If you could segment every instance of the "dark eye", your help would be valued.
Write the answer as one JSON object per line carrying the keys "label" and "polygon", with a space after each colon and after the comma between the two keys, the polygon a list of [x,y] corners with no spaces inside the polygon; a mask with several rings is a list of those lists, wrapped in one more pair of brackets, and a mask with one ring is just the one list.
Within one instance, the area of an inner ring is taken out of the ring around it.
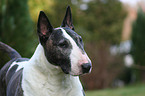
{"label": "dark eye", "polygon": [[82,36],[78,37],[78,41],[81,43],[83,43],[83,41],[81,37]]}
{"label": "dark eye", "polygon": [[61,42],[57,45],[62,48],[67,48],[69,46],[67,42],[68,41],[64,41],[62,42]]}
{"label": "dark eye", "polygon": [[81,37],[79,37],[80,44],[81,43],[83,42]]}
{"label": "dark eye", "polygon": [[84,44],[81,36],[78,37],[78,41],[83,47],[84,45]]}

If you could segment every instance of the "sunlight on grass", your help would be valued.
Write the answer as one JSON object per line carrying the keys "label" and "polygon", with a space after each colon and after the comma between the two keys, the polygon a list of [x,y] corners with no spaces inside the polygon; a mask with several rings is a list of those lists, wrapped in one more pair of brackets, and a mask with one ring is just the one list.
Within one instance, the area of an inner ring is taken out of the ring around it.
{"label": "sunlight on grass", "polygon": [[86,96],[145,96],[145,84],[136,84],[136,85],[124,87],[123,88],[109,89],[94,91],[86,91]]}

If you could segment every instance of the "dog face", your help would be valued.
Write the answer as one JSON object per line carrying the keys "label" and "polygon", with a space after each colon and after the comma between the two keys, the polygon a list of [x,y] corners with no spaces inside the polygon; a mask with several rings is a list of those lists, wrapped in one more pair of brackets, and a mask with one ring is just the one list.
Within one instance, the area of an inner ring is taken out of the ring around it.
{"label": "dog face", "polygon": [[80,75],[85,73],[89,73],[91,69],[91,62],[84,50],[84,45],[81,36],[80,36],[75,32],[74,31],[74,27],[72,23],[72,19],[70,7],[68,6],[66,13],[66,14],[62,23],[61,27],[57,28],[53,28],[50,23],[47,17],[44,12],[41,11],[39,17],[37,26],[37,30],[40,42],[44,49],[44,52],[47,59],[50,63],[61,68],[64,73],[74,75]]}

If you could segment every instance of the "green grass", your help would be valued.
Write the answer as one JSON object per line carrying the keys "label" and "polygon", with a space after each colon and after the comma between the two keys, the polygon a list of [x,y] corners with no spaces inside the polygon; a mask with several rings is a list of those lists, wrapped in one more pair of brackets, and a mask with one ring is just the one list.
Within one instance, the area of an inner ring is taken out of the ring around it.
{"label": "green grass", "polygon": [[86,96],[145,96],[145,84],[135,84],[137,85],[133,85],[121,88],[112,89],[108,89],[95,91],[88,91],[84,92],[86,93]]}

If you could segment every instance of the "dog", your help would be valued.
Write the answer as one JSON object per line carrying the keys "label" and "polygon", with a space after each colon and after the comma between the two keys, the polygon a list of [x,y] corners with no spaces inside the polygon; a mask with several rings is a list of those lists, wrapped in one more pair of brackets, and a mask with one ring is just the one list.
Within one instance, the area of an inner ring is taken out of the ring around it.
{"label": "dog", "polygon": [[62,23],[60,27],[56,28],[53,28],[44,12],[40,10],[39,18],[38,16],[37,31],[39,39],[39,43],[33,55],[30,59],[24,58],[22,58],[20,54],[15,50],[9,46],[1,42],[0,43],[0,49],[6,52],[7,52],[11,59],[0,71],[0,96],[85,96],[82,85],[81,84],[78,76],[87,73],[91,72],[92,66],[91,61],[87,55],[84,49],[84,45],[81,36],[76,33],[72,22],[71,8],[68,5],[65,16]]}

